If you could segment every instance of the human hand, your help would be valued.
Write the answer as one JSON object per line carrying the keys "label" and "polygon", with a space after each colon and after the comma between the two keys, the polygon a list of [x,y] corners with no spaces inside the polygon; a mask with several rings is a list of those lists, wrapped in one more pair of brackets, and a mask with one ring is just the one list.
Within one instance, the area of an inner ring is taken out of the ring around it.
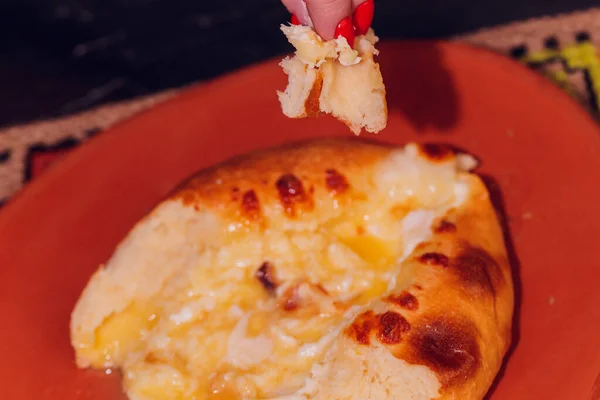
{"label": "human hand", "polygon": [[312,24],[316,32],[325,40],[329,40],[336,37],[344,36],[352,46],[354,40],[355,34],[364,34],[369,28],[373,18],[374,4],[374,0],[281,0],[294,17],[292,23],[306,25]]}

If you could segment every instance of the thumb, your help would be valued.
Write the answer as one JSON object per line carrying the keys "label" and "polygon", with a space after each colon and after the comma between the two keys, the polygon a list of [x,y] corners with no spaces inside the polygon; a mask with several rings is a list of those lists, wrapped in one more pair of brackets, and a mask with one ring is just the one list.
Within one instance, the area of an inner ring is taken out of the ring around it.
{"label": "thumb", "polygon": [[325,40],[329,40],[333,38],[337,25],[346,17],[351,16],[352,10],[352,0],[306,0],[308,11],[317,33]]}

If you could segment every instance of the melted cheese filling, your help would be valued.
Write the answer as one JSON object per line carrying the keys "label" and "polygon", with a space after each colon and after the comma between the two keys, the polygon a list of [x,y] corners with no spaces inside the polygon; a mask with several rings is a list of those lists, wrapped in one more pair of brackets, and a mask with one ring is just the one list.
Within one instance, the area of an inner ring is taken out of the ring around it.
{"label": "melted cheese filling", "polygon": [[[123,371],[125,390],[131,399],[246,399],[275,398],[297,394],[305,385],[313,365],[324,357],[332,342],[362,309],[395,287],[401,261],[431,233],[430,226],[437,216],[464,200],[466,189],[457,181],[455,162],[431,164],[418,158],[408,150],[390,158],[375,169],[373,181],[378,190],[345,206],[343,214],[314,230],[283,231],[271,228],[259,233],[232,230],[227,244],[217,248],[207,248],[200,254],[194,267],[171,278],[155,297],[141,303],[132,303],[124,310],[107,318],[96,330],[94,342],[79,345],[78,354],[91,361],[94,368],[120,367]],[[360,189],[360,183],[352,182],[353,187]]]}

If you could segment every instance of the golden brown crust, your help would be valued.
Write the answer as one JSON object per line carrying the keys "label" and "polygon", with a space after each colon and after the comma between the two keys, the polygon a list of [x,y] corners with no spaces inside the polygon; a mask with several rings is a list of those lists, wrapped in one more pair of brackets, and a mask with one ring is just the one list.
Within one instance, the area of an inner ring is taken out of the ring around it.
{"label": "golden brown crust", "polygon": [[[333,179],[349,182],[352,177],[364,173],[363,168],[374,164],[390,152],[393,147],[371,143],[361,140],[338,140],[332,139],[296,143],[277,149],[267,150],[236,158],[201,172],[185,182],[174,194],[172,198],[181,200],[188,205],[203,205],[213,209],[220,210],[233,217],[244,217],[247,213],[244,209],[241,196],[234,195],[252,190],[260,207],[267,205],[279,207],[287,213],[288,217],[298,217],[311,210],[314,199],[322,194],[342,193],[341,187],[342,183],[334,183]],[[333,170],[336,174],[335,179],[332,175]]]}
{"label": "golden brown crust", "polygon": [[[430,365],[436,372],[442,383],[446,398],[476,399],[482,398],[492,382],[510,343],[510,330],[513,306],[513,291],[509,265],[501,231],[484,186],[478,178],[472,177],[478,184],[479,192],[463,207],[453,212],[456,223],[456,232],[448,233],[448,228],[437,234],[432,245],[451,259],[447,268],[427,265],[419,266],[424,288],[422,303],[433,302],[446,305],[454,312],[424,313],[410,339],[413,347],[403,351],[410,358],[421,364]],[[457,357],[449,357],[447,353],[457,354]]]}
{"label": "golden brown crust", "polygon": [[[484,186],[476,176],[471,176],[476,192],[464,206],[453,210],[433,227],[435,234],[431,241],[420,245],[404,267],[413,279],[413,291],[390,295],[386,300],[411,327],[394,339],[395,344],[388,340],[380,340],[381,344],[390,345],[395,356],[415,365],[425,365],[435,372],[442,386],[440,399],[481,399],[491,385],[500,366],[511,341],[511,323],[513,307],[513,287],[501,230]],[[377,320],[381,317],[374,315],[363,315],[354,322],[351,336],[360,344],[368,344],[377,334]]]}

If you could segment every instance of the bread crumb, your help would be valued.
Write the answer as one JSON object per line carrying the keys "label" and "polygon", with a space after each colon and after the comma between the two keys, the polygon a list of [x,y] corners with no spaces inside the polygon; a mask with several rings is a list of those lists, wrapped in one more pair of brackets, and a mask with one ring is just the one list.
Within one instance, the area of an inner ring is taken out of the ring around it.
{"label": "bread crumb", "polygon": [[548,302],[550,306],[554,305],[555,301],[555,298],[552,296],[550,296],[548,300]]}
{"label": "bread crumb", "polygon": [[522,219],[527,220],[531,220],[533,217],[533,213],[531,212],[524,212],[522,215]]}

